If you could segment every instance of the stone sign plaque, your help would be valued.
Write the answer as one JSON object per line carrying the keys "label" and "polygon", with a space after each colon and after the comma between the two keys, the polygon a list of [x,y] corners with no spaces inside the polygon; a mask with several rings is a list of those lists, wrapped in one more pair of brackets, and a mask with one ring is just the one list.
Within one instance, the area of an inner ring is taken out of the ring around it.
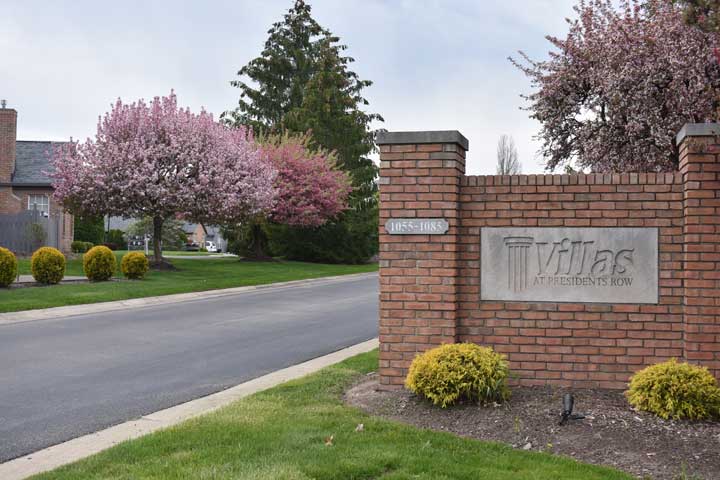
{"label": "stone sign plaque", "polygon": [[449,227],[448,222],[444,219],[407,218],[399,218],[395,219],[389,219],[384,226],[388,234],[415,235],[438,235],[446,233]]}
{"label": "stone sign plaque", "polygon": [[481,228],[481,300],[596,303],[658,303],[658,228],[513,228]]}

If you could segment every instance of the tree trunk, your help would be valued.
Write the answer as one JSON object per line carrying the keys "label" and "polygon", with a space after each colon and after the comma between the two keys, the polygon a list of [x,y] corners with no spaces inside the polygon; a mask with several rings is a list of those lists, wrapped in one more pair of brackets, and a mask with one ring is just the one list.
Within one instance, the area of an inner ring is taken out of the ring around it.
{"label": "tree trunk", "polygon": [[153,218],[153,250],[154,256],[153,263],[159,266],[162,262],[162,250],[161,246],[162,236],[162,229],[164,221],[162,217],[157,216]]}
{"label": "tree trunk", "polygon": [[249,221],[249,230],[244,233],[247,237],[243,243],[245,246],[241,249],[244,256],[240,261],[275,261],[272,257],[266,254],[265,251],[268,245],[268,238],[264,229],[263,226],[262,220],[254,219]]}
{"label": "tree trunk", "polygon": [[252,232],[254,251],[254,255],[255,259],[260,260],[264,260],[266,257],[264,251],[265,236],[262,229],[262,225],[258,222],[254,222],[252,226]]}

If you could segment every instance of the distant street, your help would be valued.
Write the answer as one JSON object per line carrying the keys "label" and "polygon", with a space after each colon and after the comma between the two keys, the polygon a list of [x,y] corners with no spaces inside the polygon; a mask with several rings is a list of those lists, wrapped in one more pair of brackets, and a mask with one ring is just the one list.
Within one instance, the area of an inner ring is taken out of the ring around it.
{"label": "distant street", "polygon": [[377,275],[285,287],[272,287],[219,298],[0,326],[0,462],[4,461],[171,406],[218,391],[278,369],[310,359],[377,336],[378,288]]}

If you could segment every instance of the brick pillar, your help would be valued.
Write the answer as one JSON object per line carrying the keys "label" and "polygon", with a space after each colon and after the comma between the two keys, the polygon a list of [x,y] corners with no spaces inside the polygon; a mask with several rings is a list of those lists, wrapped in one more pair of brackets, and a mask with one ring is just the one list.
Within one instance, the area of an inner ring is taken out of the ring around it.
{"label": "brick pillar", "polygon": [[684,245],[683,256],[684,278],[684,344],[685,356],[688,361],[708,366],[716,377],[720,378],[720,124],[688,124],[678,133],[676,141],[680,148],[680,171],[683,175],[684,191]]}
{"label": "brick pillar", "polygon": [[[410,363],[416,354],[438,344],[456,342],[457,292],[459,251],[460,189],[465,170],[465,156],[469,142],[458,131],[430,131],[426,132],[386,132],[378,134],[377,143],[380,147],[380,343],[380,382],[383,388],[401,388]],[[386,232],[385,224],[388,220],[401,218],[445,219],[449,226],[447,233],[436,235],[391,235]]]}

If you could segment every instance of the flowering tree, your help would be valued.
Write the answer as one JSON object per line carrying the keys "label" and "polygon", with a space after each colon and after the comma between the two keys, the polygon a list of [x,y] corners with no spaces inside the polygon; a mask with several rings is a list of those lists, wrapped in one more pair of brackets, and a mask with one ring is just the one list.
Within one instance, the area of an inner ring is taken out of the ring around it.
{"label": "flowering tree", "polygon": [[716,32],[720,30],[720,1],[716,0],[675,0],[682,6],[684,10],[686,20],[689,24],[697,26],[705,31]]}
{"label": "flowering tree", "polygon": [[720,70],[715,53],[719,38],[684,23],[682,9],[669,0],[621,0],[619,10],[614,9],[612,0],[580,0],[575,8],[578,18],[571,22],[567,38],[546,37],[558,51],[551,52],[548,61],[533,61],[520,51],[525,62],[511,61],[527,75],[536,91],[524,97],[531,103],[528,110],[543,125],[539,135],[548,171],[575,161],[578,167],[600,172],[619,171],[660,171],[676,169],[678,161],[678,150],[673,137],[685,123],[712,121],[717,118],[718,92],[720,85]]}
{"label": "flowering tree", "polygon": [[[239,234],[244,237],[244,254],[255,259],[267,259],[265,252],[267,241],[265,226],[269,222],[297,227],[318,227],[335,217],[347,208],[348,197],[352,189],[350,183],[349,175],[335,166],[335,155],[310,148],[311,137],[307,135],[274,135],[260,139],[269,162],[277,172],[275,179],[276,198],[273,207],[261,212],[248,222]],[[238,236],[237,228],[233,235]]]}
{"label": "flowering tree", "polygon": [[243,128],[230,128],[214,121],[212,115],[204,111],[194,115],[189,109],[178,108],[175,93],[165,97],[157,97],[148,104],[141,100],[131,104],[124,104],[119,100],[99,122],[95,139],[88,139],[83,143],[71,142],[56,150],[53,155],[55,198],[72,212],[90,215],[105,214],[153,218],[155,264],[162,263],[161,243],[163,223],[170,218],[180,217],[199,222],[236,222],[272,207],[275,194],[274,183],[276,173],[255,141],[251,132]]}
{"label": "flowering tree", "polygon": [[347,200],[351,189],[349,175],[335,167],[335,155],[319,151],[312,151],[309,147],[310,135],[296,136],[287,134],[279,137],[269,137],[263,146],[270,162],[277,171],[275,182],[277,193],[276,201],[273,209],[268,214],[272,221],[292,226],[315,227],[324,224],[327,220],[336,216],[347,208]]}

